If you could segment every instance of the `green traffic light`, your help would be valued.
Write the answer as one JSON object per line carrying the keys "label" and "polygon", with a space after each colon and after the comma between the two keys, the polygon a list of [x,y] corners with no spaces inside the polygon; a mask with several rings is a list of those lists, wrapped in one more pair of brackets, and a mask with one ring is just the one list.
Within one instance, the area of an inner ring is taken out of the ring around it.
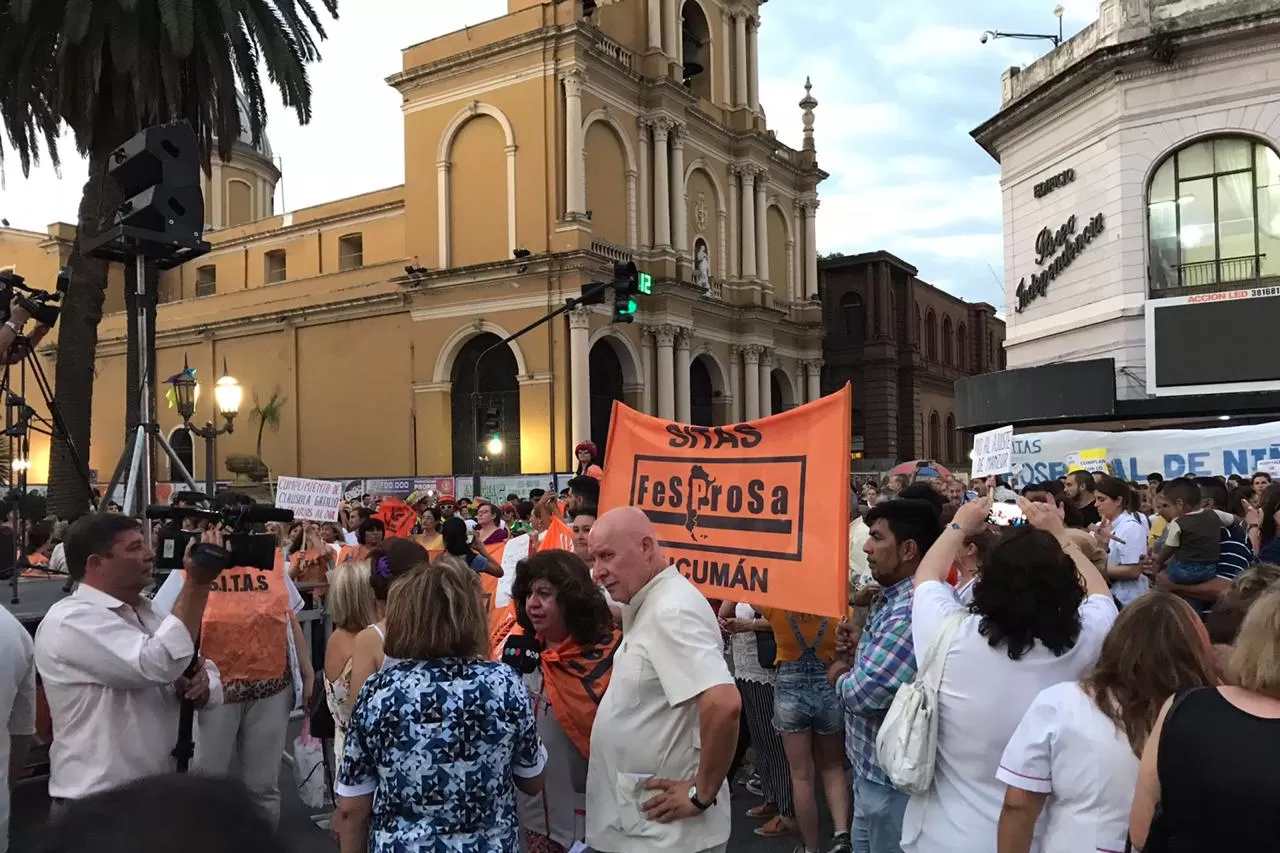
{"label": "green traffic light", "polygon": [[632,299],[628,299],[627,306],[625,313],[630,314],[634,314],[637,308],[636,300]]}
{"label": "green traffic light", "polygon": [[645,272],[637,272],[637,291],[642,294],[648,295],[652,295],[652,275]]}

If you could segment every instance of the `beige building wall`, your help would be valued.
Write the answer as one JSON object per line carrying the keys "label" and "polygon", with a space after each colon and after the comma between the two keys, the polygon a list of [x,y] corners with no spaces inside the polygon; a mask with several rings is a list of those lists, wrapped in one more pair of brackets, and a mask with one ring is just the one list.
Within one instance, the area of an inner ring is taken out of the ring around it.
{"label": "beige building wall", "polygon": [[[157,314],[157,376],[163,379],[191,364],[206,390],[196,420],[211,418],[210,384],[226,369],[246,387],[246,403],[233,433],[217,441],[219,477],[227,455],[253,453],[256,434],[247,409],[277,389],[286,399],[279,431],[264,434],[262,456],[273,473],[323,477],[457,474],[454,447],[470,446],[469,398],[454,398],[459,355],[477,335],[506,336],[558,309],[590,283],[611,280],[615,261],[630,260],[655,277],[655,293],[642,299],[634,325],[611,324],[611,303],[555,318],[511,343],[519,408],[519,459],[509,463],[526,474],[568,469],[576,442],[603,434],[611,398],[664,417],[725,423],[769,414],[775,370],[787,389],[785,406],[808,400],[803,366],[821,357],[821,313],[801,206],[812,205],[821,179],[812,133],[815,102],[806,92],[796,117],[806,128],[804,149],[790,150],[766,133],[754,76],[755,15],[694,0],[679,7],[705,32],[704,77],[682,86],[680,20],[651,22],[647,0],[625,0],[600,6],[589,22],[569,0],[534,5],[512,0],[510,15],[404,49],[402,70],[387,81],[401,93],[406,156],[404,185],[277,215],[270,203],[278,176],[268,146],[238,146],[233,162],[216,164],[205,192],[211,252],[161,276],[162,303]],[[125,328],[121,272],[114,270],[100,333],[91,465],[105,482],[122,447]],[[0,264],[37,265],[43,236],[0,231]],[[181,425],[157,388],[160,426],[166,434]],[[593,353],[617,368],[592,374]],[[203,477],[203,446],[195,442],[195,475]],[[44,473],[33,453],[33,483]]]}

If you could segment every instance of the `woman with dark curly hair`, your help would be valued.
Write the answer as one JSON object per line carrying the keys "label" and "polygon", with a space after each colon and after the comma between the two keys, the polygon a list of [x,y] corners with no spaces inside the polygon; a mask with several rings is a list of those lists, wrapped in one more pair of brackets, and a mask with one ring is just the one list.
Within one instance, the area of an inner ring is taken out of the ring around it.
{"label": "woman with dark curly hair", "polygon": [[598,704],[609,682],[614,651],[620,638],[607,603],[584,561],[570,551],[548,550],[518,562],[512,590],[518,628],[505,644],[502,657],[522,673],[538,723],[538,732],[549,754],[543,793],[519,796],[520,821],[530,853],[563,853],[585,837],[585,821],[583,817],[591,731]]}
{"label": "woman with dark curly hair", "polygon": [[926,794],[910,797],[904,820],[902,849],[908,853],[972,853],[994,851],[1006,785],[995,778],[1001,755],[1028,707],[1040,692],[1051,685],[1079,678],[1094,662],[1117,613],[1105,579],[1066,533],[1061,509],[1051,504],[1018,499],[1028,524],[1010,528],[991,549],[973,587],[972,604],[966,607],[944,581],[966,537],[985,528],[993,500],[989,497],[960,506],[954,520],[926,554],[913,580],[912,635],[917,660],[923,659],[936,641],[943,666],[938,695],[938,742],[933,784]]}
{"label": "woman with dark curly hair", "polygon": [[1155,591],[1136,600],[1122,612],[1104,641],[1097,663],[1082,680],[1061,683],[1041,691],[1023,717],[1002,755],[997,777],[1007,785],[999,826],[999,853],[1028,853],[1035,846],[1037,823],[1042,827],[1037,848],[1042,853],[1065,853],[1094,845],[1098,850],[1123,850],[1143,747],[1165,700],[1179,692],[1217,683],[1215,665],[1202,622],[1187,603],[1171,593]]}

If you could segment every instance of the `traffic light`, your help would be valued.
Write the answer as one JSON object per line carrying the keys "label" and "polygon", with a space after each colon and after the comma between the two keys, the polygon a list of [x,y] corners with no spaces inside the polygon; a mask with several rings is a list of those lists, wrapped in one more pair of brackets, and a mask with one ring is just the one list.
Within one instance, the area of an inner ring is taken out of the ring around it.
{"label": "traffic light", "polygon": [[187,122],[177,122],[147,128],[108,154],[108,173],[126,200],[117,208],[112,224],[128,227],[146,233],[134,235],[140,239],[182,248],[192,248],[199,245],[203,235],[205,211],[200,181],[201,161],[195,132]]}
{"label": "traffic light", "polygon": [[[635,295],[639,293],[651,294],[653,281],[648,273],[639,273],[634,262],[616,262],[614,268],[614,309],[612,323],[633,323],[637,305]],[[640,286],[643,277],[645,290]]]}
{"label": "traffic light", "polygon": [[636,300],[627,292],[615,288],[614,295],[614,309],[612,323],[632,323],[637,306]]}

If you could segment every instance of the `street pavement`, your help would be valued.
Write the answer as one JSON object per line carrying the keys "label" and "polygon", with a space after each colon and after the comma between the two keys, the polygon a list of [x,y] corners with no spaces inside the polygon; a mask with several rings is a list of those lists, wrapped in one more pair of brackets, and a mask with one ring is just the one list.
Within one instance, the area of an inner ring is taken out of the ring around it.
{"label": "street pavement", "polygon": [[[337,847],[326,830],[317,825],[311,812],[298,800],[290,767],[282,767],[281,783],[282,803],[281,833],[290,853],[337,853]],[[39,835],[48,815],[48,801],[44,778],[18,784],[13,793],[10,850],[14,853],[35,853],[39,848]],[[745,811],[759,800],[739,785],[734,787],[732,799],[733,827],[728,853],[791,853],[798,842],[798,836],[766,839],[755,835],[752,830],[760,824],[746,816]],[[830,828],[824,816],[824,832],[829,834]]]}

